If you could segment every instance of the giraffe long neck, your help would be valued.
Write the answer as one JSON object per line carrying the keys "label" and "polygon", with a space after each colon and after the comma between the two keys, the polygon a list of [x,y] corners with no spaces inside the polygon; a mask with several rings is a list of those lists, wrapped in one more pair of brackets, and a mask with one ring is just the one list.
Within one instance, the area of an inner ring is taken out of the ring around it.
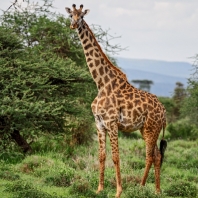
{"label": "giraffe long neck", "polygon": [[83,19],[82,24],[78,29],[77,32],[82,44],[87,64],[89,68],[91,74],[96,84],[98,89],[102,89],[104,86],[117,77],[122,78],[123,81],[127,81],[126,76],[124,73],[112,64],[102,50],[95,37],[93,33],[90,29],[89,27]]}

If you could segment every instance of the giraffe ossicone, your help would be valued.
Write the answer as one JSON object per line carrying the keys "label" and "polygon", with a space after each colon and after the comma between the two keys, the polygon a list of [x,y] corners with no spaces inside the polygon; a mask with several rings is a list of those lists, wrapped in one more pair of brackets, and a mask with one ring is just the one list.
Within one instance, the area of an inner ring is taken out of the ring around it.
{"label": "giraffe ossicone", "polygon": [[[90,12],[87,10],[83,10],[83,5],[81,5],[79,9],[75,9],[77,5],[73,4],[73,9],[65,8],[69,14],[71,22],[70,29],[76,29],[83,48],[89,70],[96,84],[98,90],[98,94],[91,105],[92,111],[95,118],[99,142],[99,160],[100,164],[99,171],[100,169],[99,183],[97,193],[104,189],[104,176],[106,153],[106,134],[108,134],[110,139],[112,150],[112,158],[115,166],[116,174],[116,184],[117,188],[116,197],[119,198],[122,192],[120,165],[118,142],[118,130],[125,132],[130,132],[140,130],[141,133],[146,144],[146,161],[144,174],[141,183],[144,187],[150,169],[152,164],[154,164],[155,176],[156,192],[160,194],[160,168],[167,143],[164,139],[164,133],[166,125],[166,110],[155,95],[138,89],[132,86],[128,81],[125,74],[120,69],[113,65],[104,53],[97,41],[93,33],[85,21],[83,17]],[[157,146],[157,141],[161,130],[163,130],[163,138],[160,144],[160,150]]]}

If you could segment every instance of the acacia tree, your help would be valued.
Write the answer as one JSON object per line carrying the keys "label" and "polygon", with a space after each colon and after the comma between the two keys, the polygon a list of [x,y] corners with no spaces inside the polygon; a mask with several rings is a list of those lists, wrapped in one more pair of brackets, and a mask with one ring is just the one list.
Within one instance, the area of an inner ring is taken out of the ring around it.
{"label": "acacia tree", "polygon": [[172,120],[174,121],[180,118],[180,112],[183,100],[185,99],[186,95],[186,89],[185,89],[183,84],[180,82],[176,82],[176,86],[174,90],[174,92],[172,98],[174,103],[173,114],[175,118],[175,119]]}
{"label": "acacia tree", "polygon": [[181,110],[183,102],[186,97],[186,90],[181,82],[176,82],[176,84],[172,97],[159,97],[159,100],[162,102],[166,109],[167,119],[168,123],[172,123],[178,121],[181,117]]}
{"label": "acacia tree", "polygon": [[183,103],[182,104],[181,111],[182,115],[189,118],[191,122],[192,123],[198,126],[198,55],[196,55],[195,58],[195,62],[193,66],[194,70],[194,72],[190,78],[188,80],[188,85],[187,89],[186,98],[185,98]]}
{"label": "acacia tree", "polygon": [[75,124],[69,121],[71,116],[78,117],[77,125],[84,122],[87,126],[87,138],[90,131],[91,114],[87,107],[92,98],[95,91],[95,87],[85,65],[84,56],[81,48],[79,49],[80,44],[73,39],[74,33],[70,31],[67,24],[67,20],[60,16],[49,13],[53,18],[48,17],[51,2],[45,0],[43,6],[36,5],[32,8],[37,12],[33,12],[30,5],[21,12],[21,10],[14,10],[10,9],[9,12],[5,12],[1,17],[0,45],[1,49],[0,58],[1,65],[0,72],[1,77],[0,82],[0,103],[1,109],[0,113],[1,127],[1,137],[12,136],[24,152],[30,151],[31,148],[26,139],[33,135],[40,133],[40,131],[57,133],[74,126]]}
{"label": "acacia tree", "polygon": [[138,88],[145,91],[149,92],[152,84],[153,84],[153,81],[152,80],[148,80],[144,79],[146,80],[132,80],[131,82],[135,84],[138,84],[140,86]]}
{"label": "acacia tree", "polygon": [[[63,131],[67,116],[71,115],[80,117],[83,114],[89,115],[85,107],[86,107],[87,98],[91,95],[91,91],[89,91],[88,87],[94,87],[87,71],[78,67],[72,60],[68,59],[64,60],[49,52],[45,52],[40,54],[36,53],[34,49],[28,50],[22,45],[16,35],[9,31],[1,28],[0,38],[1,48],[2,48],[0,58],[1,65],[0,72],[1,77],[0,84],[1,93],[0,94],[1,99],[0,102],[1,109],[0,114],[3,131],[10,134],[23,149],[24,152],[31,149],[18,132],[20,131],[26,136],[30,135],[32,131],[47,131],[58,132]],[[85,122],[89,122],[86,118]],[[43,58],[47,55],[48,58]]]}

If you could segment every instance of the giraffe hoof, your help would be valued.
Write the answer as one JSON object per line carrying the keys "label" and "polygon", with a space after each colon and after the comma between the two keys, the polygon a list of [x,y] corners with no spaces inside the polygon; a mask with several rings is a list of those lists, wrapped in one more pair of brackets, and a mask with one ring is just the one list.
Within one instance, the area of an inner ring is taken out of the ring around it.
{"label": "giraffe hoof", "polygon": [[146,186],[145,185],[145,183],[141,182],[140,185],[142,187]]}
{"label": "giraffe hoof", "polygon": [[102,191],[100,190],[98,190],[97,189],[96,194],[98,194]]}
{"label": "giraffe hoof", "polygon": [[120,198],[120,196],[121,195],[117,194],[116,193],[115,198]]}
{"label": "giraffe hoof", "polygon": [[157,195],[161,194],[161,190],[160,189],[156,189],[155,194]]}
{"label": "giraffe hoof", "polygon": [[115,198],[120,198],[121,193],[117,193],[115,196]]}
{"label": "giraffe hoof", "polygon": [[103,188],[99,186],[97,192],[96,190],[96,194],[99,194],[102,190],[103,192]]}
{"label": "giraffe hoof", "polygon": [[118,191],[117,192],[115,196],[116,198],[120,198],[122,192],[122,188]]}

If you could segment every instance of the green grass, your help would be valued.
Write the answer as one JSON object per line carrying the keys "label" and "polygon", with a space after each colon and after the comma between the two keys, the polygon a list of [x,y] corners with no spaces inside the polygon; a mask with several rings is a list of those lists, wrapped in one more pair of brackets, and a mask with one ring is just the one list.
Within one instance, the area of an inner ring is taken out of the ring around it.
{"label": "green grass", "polygon": [[[105,187],[104,191],[97,195],[95,192],[98,185],[98,178],[99,174],[98,169],[98,141],[93,139],[93,143],[88,146],[78,146],[69,155],[63,148],[58,146],[52,150],[43,145],[45,151],[40,151],[37,142],[37,150],[34,154],[27,156],[23,156],[19,153],[15,152],[6,152],[1,154],[0,159],[0,190],[1,198],[41,198],[110,198],[115,196],[116,188],[114,166],[111,157],[111,151],[109,141],[107,139],[107,154],[105,176]],[[158,198],[185,197],[193,198],[198,197],[198,148],[198,141],[193,141],[177,140],[168,142],[168,146],[165,155],[164,163],[161,170],[161,195],[155,195],[154,171],[152,166],[145,188],[139,185],[144,170],[145,156],[145,142],[140,138],[132,139],[134,138],[119,137],[121,169],[123,189],[122,198]]]}

